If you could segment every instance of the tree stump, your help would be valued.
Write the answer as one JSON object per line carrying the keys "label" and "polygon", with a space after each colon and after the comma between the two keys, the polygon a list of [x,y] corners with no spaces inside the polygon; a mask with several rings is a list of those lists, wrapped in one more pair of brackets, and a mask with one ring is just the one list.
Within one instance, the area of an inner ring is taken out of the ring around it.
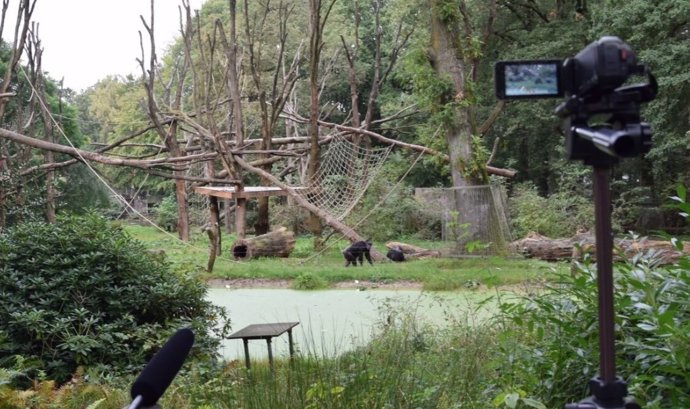
{"label": "tree stump", "polygon": [[249,259],[260,257],[288,257],[294,249],[296,240],[292,231],[288,231],[286,227],[281,228],[263,235],[237,240],[231,247],[234,260]]}

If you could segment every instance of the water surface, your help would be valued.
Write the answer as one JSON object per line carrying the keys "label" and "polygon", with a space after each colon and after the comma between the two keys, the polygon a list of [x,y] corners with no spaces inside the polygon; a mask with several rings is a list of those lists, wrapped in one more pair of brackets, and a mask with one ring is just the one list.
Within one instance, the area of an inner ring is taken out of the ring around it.
{"label": "water surface", "polygon": [[[232,322],[233,333],[251,324],[299,321],[299,325],[292,330],[298,352],[331,356],[364,344],[385,325],[404,312],[412,312],[420,323],[426,322],[441,325],[455,319],[468,320],[472,323],[482,321],[492,313],[495,303],[489,303],[487,307],[478,309],[477,304],[491,295],[486,292],[437,292],[429,293],[416,290],[372,290],[360,291],[352,289],[342,290],[301,291],[286,289],[237,289],[211,288],[207,296],[214,304],[226,307]],[[222,354],[227,359],[245,359],[242,340],[225,340],[222,347]],[[265,340],[249,341],[249,348],[251,359],[264,359],[267,354]],[[288,356],[288,336],[284,335],[273,339],[274,356]]]}

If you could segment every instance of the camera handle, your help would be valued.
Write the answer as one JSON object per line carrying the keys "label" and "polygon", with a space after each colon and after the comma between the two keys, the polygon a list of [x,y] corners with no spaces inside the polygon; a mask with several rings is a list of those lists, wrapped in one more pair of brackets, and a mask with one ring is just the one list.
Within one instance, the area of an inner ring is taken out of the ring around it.
{"label": "camera handle", "polygon": [[[601,151],[605,153],[610,157],[631,157],[639,155],[642,152],[648,152],[651,147],[651,142],[652,134],[650,125],[641,121],[634,123],[626,123],[622,125],[622,129],[596,128],[573,126],[569,129],[572,135],[588,141]],[[602,163],[601,159],[595,159],[590,157],[584,160],[587,163]],[[603,163],[609,163],[613,160],[603,160]]]}
{"label": "camera handle", "polygon": [[592,396],[578,403],[565,405],[565,409],[641,409],[632,399],[627,398],[627,384],[620,378],[616,376],[615,359],[615,331],[614,308],[613,263],[613,238],[611,224],[611,213],[610,174],[615,158],[607,162],[593,164],[593,187],[595,211],[596,264],[597,269],[599,338],[600,366],[599,375],[588,382]]}

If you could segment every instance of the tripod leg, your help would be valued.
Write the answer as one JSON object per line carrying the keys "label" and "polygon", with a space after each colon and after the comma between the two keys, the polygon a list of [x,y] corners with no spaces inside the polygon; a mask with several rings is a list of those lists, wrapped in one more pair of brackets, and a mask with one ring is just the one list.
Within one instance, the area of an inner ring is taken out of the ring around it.
{"label": "tripod leg", "polygon": [[600,375],[605,384],[614,382],[616,378],[615,362],[614,307],[613,299],[614,295],[613,278],[613,259],[612,255],[613,247],[613,241],[611,223],[611,199],[609,183],[610,179],[611,166],[594,166],[593,171],[594,183],[593,187],[594,191],[596,235],[596,259],[598,279],[599,340],[600,358]]}

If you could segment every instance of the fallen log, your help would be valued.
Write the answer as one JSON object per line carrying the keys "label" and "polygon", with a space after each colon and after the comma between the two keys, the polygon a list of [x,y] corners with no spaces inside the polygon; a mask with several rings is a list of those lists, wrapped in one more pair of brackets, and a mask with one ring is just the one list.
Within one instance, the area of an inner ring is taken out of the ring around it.
{"label": "fallen log", "polygon": [[[573,260],[581,261],[586,253],[591,255],[592,259],[596,259],[596,249],[595,238],[590,233],[582,233],[570,238],[553,239],[536,233],[530,232],[525,238],[511,243],[511,249],[528,257],[541,259],[546,261]],[[690,254],[690,243],[685,243],[682,251],[679,250],[668,241],[654,240],[643,238],[639,240],[619,239],[614,240],[614,258],[618,261],[631,258],[640,253],[654,252],[661,264],[673,264],[684,254]]]}
{"label": "fallen log", "polygon": [[293,231],[289,231],[284,226],[278,229],[263,235],[237,240],[231,247],[234,260],[249,259],[260,257],[289,257],[295,246],[295,239]]}
{"label": "fallen log", "polygon": [[405,258],[409,260],[414,258],[437,257],[441,257],[441,252],[437,250],[432,250],[408,244],[400,242],[390,241],[384,245],[389,249],[398,248],[405,254]]}
{"label": "fallen log", "polygon": [[534,232],[530,232],[522,239],[511,243],[509,247],[516,252],[530,258],[537,258],[548,261],[554,261],[570,259],[573,254],[574,244],[571,239],[552,239]]}

